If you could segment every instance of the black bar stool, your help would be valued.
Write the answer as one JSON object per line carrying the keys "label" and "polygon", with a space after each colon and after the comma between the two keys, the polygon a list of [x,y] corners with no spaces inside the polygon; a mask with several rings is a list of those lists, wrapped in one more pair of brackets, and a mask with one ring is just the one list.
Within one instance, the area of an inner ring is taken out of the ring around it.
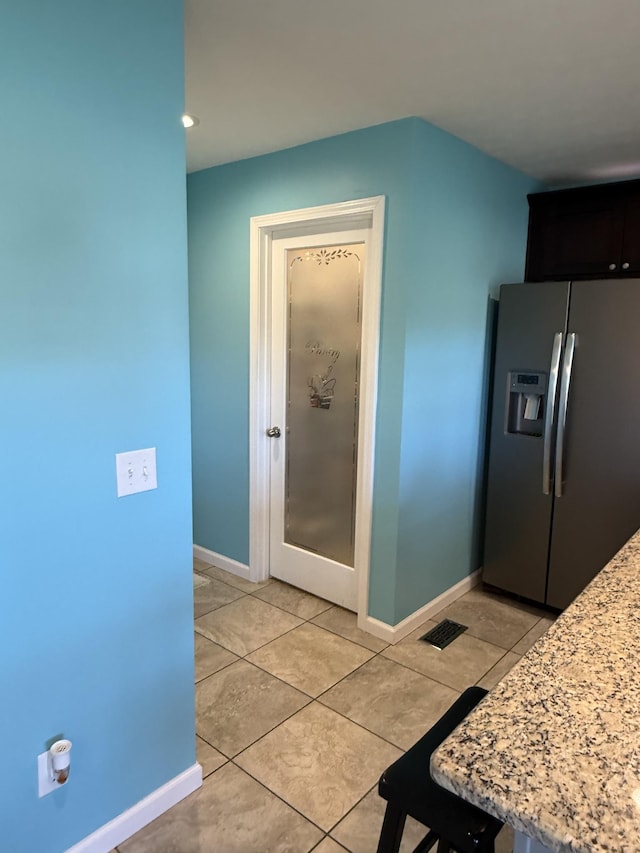
{"label": "black bar stool", "polygon": [[407,814],[430,829],[413,853],[425,853],[438,841],[438,853],[448,853],[452,850],[458,853],[494,853],[494,841],[503,823],[436,784],[430,776],[430,757],[435,750],[488,693],[481,687],[469,687],[421,739],[383,773],[379,781],[378,792],[388,802],[376,853],[398,853]]}

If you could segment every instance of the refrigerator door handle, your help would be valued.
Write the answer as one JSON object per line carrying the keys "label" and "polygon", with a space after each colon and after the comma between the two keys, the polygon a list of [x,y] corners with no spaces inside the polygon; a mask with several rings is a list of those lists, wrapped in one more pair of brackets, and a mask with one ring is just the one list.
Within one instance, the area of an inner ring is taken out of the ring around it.
{"label": "refrigerator door handle", "polygon": [[543,495],[551,495],[551,467],[552,433],[555,411],[557,385],[562,347],[563,339],[563,332],[557,332],[554,336],[550,365],[546,407],[544,424],[543,455],[542,488]]}
{"label": "refrigerator door handle", "polygon": [[562,372],[558,414],[558,421],[555,458],[555,497],[561,497],[563,493],[563,473],[564,439],[569,391],[575,346],[576,333],[568,333],[566,342]]}

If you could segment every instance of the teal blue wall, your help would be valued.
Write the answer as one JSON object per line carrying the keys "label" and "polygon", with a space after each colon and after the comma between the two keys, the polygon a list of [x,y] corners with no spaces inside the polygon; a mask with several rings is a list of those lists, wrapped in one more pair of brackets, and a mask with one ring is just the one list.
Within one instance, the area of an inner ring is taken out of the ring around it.
{"label": "teal blue wall", "polygon": [[[188,336],[184,135],[179,123],[183,99],[182,5],[178,0],[24,0],[4,4],[0,37],[2,124],[0,177],[0,557],[2,579],[0,633],[2,750],[0,848],[8,853],[60,853],[194,763]],[[116,499],[115,452],[157,446],[158,490]],[[67,786],[40,800],[37,794],[36,756],[60,734],[73,740],[72,774]]]}
{"label": "teal blue wall", "polygon": [[413,268],[407,286],[407,319],[404,342],[405,358],[396,592],[395,622],[414,612],[417,603],[428,601],[479,567],[478,528],[482,497],[481,475],[486,413],[487,339],[491,321],[490,298],[504,281],[518,281],[523,279],[528,217],[527,193],[538,189],[541,185],[456,138],[424,122],[413,123],[413,179],[411,256]]}
{"label": "teal blue wall", "polygon": [[527,215],[526,193],[538,186],[530,179],[418,119],[406,119],[189,175],[188,185],[194,478],[194,542],[242,562],[248,563],[249,441],[249,220],[251,216],[381,194],[387,197],[378,397],[370,601],[370,614],[393,625],[474,569],[478,455],[488,300],[491,285],[523,276]]}
{"label": "teal blue wall", "polygon": [[[403,244],[411,191],[411,139],[405,123],[397,122],[316,142],[277,153],[191,174],[188,180],[189,255],[190,275],[194,542],[246,564],[249,558],[249,225],[251,216],[381,194],[388,194],[385,261],[389,277],[401,284],[410,272]],[[393,343],[403,336],[404,314],[401,289],[387,300],[383,316],[380,362],[380,387],[384,397],[397,401],[380,415],[380,440],[390,445],[377,470],[378,481],[392,512],[397,503],[399,453],[396,447],[400,429],[402,389],[396,386],[402,377],[403,351]],[[391,539],[385,544],[390,556],[395,549]]]}

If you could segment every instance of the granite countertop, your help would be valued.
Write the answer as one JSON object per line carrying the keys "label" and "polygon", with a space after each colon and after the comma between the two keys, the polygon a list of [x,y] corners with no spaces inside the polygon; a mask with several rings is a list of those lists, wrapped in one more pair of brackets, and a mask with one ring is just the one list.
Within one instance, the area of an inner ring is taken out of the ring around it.
{"label": "granite countertop", "polygon": [[431,771],[435,781],[554,851],[577,851],[587,853],[640,851],[640,531],[634,535],[526,655],[432,756]]}

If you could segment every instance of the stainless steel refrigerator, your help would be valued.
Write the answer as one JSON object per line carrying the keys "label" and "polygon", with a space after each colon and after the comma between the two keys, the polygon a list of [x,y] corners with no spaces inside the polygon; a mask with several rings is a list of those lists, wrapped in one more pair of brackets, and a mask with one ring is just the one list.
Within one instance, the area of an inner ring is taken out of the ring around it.
{"label": "stainless steel refrigerator", "polygon": [[483,581],[554,608],[565,608],[640,526],[640,280],[608,280],[502,285],[500,295],[491,417]]}

